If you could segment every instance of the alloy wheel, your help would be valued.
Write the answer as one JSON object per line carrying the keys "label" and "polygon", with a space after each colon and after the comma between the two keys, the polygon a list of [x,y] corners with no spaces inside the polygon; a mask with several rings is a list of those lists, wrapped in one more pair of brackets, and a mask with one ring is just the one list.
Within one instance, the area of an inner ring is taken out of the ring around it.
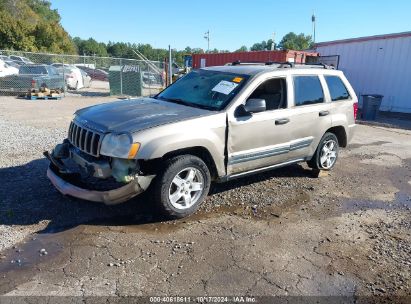
{"label": "alloy wheel", "polygon": [[337,149],[338,145],[336,141],[331,139],[326,141],[325,141],[321,150],[320,159],[320,164],[322,168],[326,169],[330,169],[335,164],[337,157]]}
{"label": "alloy wheel", "polygon": [[200,170],[193,167],[189,167],[182,170],[177,174],[176,174],[171,183],[169,189],[169,198],[171,205],[177,209],[187,209],[194,205],[198,201],[201,196],[203,192],[204,186],[204,177]]}

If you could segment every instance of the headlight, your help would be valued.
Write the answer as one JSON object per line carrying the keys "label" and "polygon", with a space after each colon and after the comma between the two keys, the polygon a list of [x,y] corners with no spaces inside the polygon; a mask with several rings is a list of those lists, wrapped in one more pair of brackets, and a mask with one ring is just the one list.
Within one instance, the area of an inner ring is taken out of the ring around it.
{"label": "headlight", "polygon": [[103,155],[120,158],[129,159],[134,158],[139,150],[140,144],[132,142],[132,137],[128,134],[117,134],[109,133],[104,136],[101,146],[100,153]]}

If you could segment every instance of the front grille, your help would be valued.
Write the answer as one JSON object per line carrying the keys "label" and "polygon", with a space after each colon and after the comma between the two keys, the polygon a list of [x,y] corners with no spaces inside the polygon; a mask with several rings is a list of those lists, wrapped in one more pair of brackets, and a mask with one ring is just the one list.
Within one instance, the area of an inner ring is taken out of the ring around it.
{"label": "front grille", "polygon": [[85,128],[80,126],[73,122],[71,122],[68,134],[68,138],[72,145],[73,145],[82,151],[93,156],[98,157],[99,155],[101,142],[102,138],[102,134],[96,132]]}

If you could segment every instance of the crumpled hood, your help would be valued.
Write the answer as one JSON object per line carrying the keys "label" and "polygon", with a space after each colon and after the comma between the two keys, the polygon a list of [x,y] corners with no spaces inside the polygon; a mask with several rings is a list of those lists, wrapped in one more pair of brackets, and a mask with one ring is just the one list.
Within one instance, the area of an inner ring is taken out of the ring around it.
{"label": "crumpled hood", "polygon": [[136,99],[116,101],[84,108],[77,111],[75,120],[83,126],[103,133],[108,132],[114,132],[118,133],[125,132],[133,133],[145,129],[161,125],[189,119],[196,117],[213,114],[212,111],[191,107],[173,103],[151,98],[138,98]]}

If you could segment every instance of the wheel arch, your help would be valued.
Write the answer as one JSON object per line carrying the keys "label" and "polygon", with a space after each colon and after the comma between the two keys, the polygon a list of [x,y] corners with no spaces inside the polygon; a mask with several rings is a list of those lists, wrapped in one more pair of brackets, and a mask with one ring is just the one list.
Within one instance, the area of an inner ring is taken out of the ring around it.
{"label": "wheel arch", "polygon": [[338,143],[340,147],[347,147],[348,142],[347,138],[347,134],[345,128],[342,126],[335,126],[331,128],[330,128],[325,132],[328,133],[332,133],[337,137]]}
{"label": "wheel arch", "polygon": [[210,174],[212,178],[212,180],[214,180],[218,178],[218,174],[216,165],[214,160],[211,154],[208,150],[207,148],[200,146],[196,146],[192,147],[184,148],[168,152],[162,157],[163,161],[171,158],[175,156],[188,154],[199,157],[201,159],[205,162],[210,171]]}
{"label": "wheel arch", "polygon": [[167,152],[166,154],[159,158],[148,160],[142,160],[142,166],[146,167],[148,171],[155,171],[160,170],[162,165],[166,161],[176,156],[183,155],[192,155],[198,157],[205,162],[210,172],[211,178],[212,180],[216,180],[219,176],[216,164],[214,159],[208,149],[202,146],[195,146],[191,147],[183,148]]}

